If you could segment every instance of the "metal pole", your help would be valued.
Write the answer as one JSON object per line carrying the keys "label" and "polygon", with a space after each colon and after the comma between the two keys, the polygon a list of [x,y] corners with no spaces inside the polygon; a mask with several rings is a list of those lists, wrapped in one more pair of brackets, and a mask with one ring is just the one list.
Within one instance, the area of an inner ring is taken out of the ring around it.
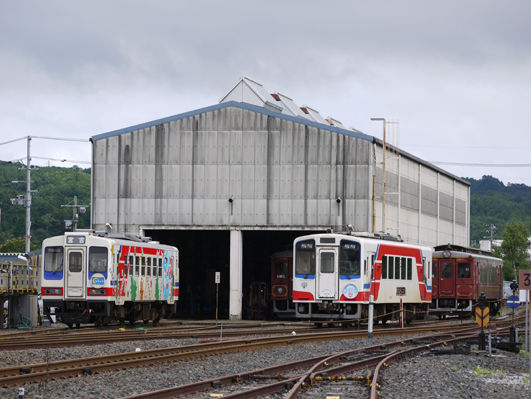
{"label": "metal pole", "polygon": [[383,175],[382,180],[383,180],[382,203],[382,230],[384,234],[386,231],[386,199],[386,122],[384,118],[383,123],[383,168],[382,166]]}
{"label": "metal pole", "polygon": [[25,203],[26,209],[26,231],[25,242],[26,246],[25,250],[27,254],[30,252],[31,235],[30,231],[31,227],[31,170],[31,161],[30,152],[31,140],[31,136],[27,136],[27,161],[26,165],[27,171],[26,194],[26,199]]}
{"label": "metal pole", "polygon": [[[529,383],[528,387],[531,388],[531,356],[529,356],[530,360],[529,365],[529,374],[530,376]],[[531,334],[528,335],[530,336],[526,336],[526,342],[528,339],[530,340],[528,348],[530,348],[531,346]],[[529,290],[527,290],[527,298],[529,298]],[[531,313],[531,306],[529,306],[529,309]],[[526,326],[527,328],[527,323]],[[531,314],[530,315],[531,317]],[[529,319],[528,320],[529,322]],[[529,332],[529,329],[528,330]]]}
{"label": "metal pole", "polygon": [[403,300],[401,297],[400,302],[400,328],[404,328],[404,311],[403,304]]}
{"label": "metal pole", "polygon": [[219,285],[220,284],[216,283],[216,326],[218,323],[218,299]]}
{"label": "metal pole", "polygon": [[526,303],[525,322],[525,352],[529,353],[528,350],[529,349],[527,335],[528,337],[528,327],[529,319],[528,321],[529,297],[529,290],[526,290]]}
{"label": "metal pole", "polygon": [[77,227],[77,221],[78,223],[77,217],[78,219],[77,210],[77,195],[74,195],[74,201],[73,212],[73,216],[72,221],[73,231],[76,231]]}
{"label": "metal pole", "polygon": [[374,302],[373,304],[374,297],[375,296],[371,295],[369,297],[369,306],[368,325],[368,338],[372,338],[373,336],[373,320]]}
{"label": "metal pole", "polygon": [[386,182],[386,118],[371,118],[372,121],[383,121],[383,157],[382,170],[383,174],[382,179],[383,183],[382,192],[382,230],[385,234],[386,230],[385,225],[385,208],[386,202],[385,204]]}

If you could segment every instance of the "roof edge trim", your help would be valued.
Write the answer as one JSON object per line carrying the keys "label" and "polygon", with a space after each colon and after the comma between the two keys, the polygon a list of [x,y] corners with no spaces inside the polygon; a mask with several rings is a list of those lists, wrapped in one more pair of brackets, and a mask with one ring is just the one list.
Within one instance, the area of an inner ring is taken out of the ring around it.
{"label": "roof edge trim", "polygon": [[354,131],[312,121],[303,117],[288,115],[251,104],[233,101],[222,103],[167,117],[107,132],[95,135],[90,138],[93,142],[115,136],[154,126],[165,123],[182,119],[204,113],[214,111],[225,108],[232,107],[248,110],[306,125],[358,138],[372,142],[374,141],[374,137],[360,132]]}

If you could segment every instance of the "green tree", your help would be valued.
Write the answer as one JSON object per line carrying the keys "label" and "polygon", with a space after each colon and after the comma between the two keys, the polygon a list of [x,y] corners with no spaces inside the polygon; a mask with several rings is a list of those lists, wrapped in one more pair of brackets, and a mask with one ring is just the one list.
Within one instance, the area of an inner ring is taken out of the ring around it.
{"label": "green tree", "polygon": [[528,263],[526,259],[528,254],[527,251],[529,247],[529,233],[527,228],[524,223],[511,220],[506,226],[503,235],[503,242],[500,248],[494,254],[500,256],[504,259],[504,278],[508,280],[517,279],[518,274],[517,270],[527,265]]}
{"label": "green tree", "polygon": [[25,251],[25,239],[22,237],[16,237],[18,238],[14,238],[7,240],[2,244],[0,244],[0,252],[3,253],[24,253]]}

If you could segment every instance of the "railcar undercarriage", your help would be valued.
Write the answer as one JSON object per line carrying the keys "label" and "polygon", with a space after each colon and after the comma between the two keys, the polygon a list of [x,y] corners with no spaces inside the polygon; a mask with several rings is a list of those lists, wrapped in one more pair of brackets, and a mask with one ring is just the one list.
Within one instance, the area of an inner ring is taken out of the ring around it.
{"label": "railcar undercarriage", "polygon": [[142,320],[145,325],[151,321],[153,325],[157,325],[161,318],[175,313],[175,304],[168,304],[162,301],[148,302],[127,302],[123,305],[115,305],[111,302],[105,301],[44,301],[43,306],[44,315],[53,323],[52,315],[55,315],[57,321],[62,322],[71,328],[74,326],[78,327],[82,324],[90,324],[94,323],[96,326],[105,325],[113,321],[119,321],[121,325],[124,325],[126,320],[133,326],[137,320]]}

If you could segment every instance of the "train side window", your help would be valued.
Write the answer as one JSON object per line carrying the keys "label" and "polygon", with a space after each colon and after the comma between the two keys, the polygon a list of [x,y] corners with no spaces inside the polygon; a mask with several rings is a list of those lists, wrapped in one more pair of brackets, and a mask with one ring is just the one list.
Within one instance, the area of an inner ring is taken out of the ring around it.
{"label": "train side window", "polygon": [[51,247],[45,247],[44,267],[45,272],[52,272],[54,273],[63,271],[63,262],[64,250],[62,246],[55,246]]}
{"label": "train side window", "polygon": [[400,279],[400,259],[402,258],[398,257],[395,257],[394,262],[395,266],[394,277],[396,279]]}
{"label": "train side window", "polygon": [[146,274],[147,276],[151,276],[152,272],[151,274],[151,259],[152,258],[148,257],[146,259]]}
{"label": "train side window", "polygon": [[458,263],[457,276],[459,278],[470,278],[471,276],[471,271],[470,264],[468,263]]}
{"label": "train side window", "polygon": [[394,257],[390,256],[391,257],[387,257],[388,261],[388,277],[389,279],[393,279],[394,277]]}
{"label": "train side window", "polygon": [[437,275],[437,267],[438,263],[436,262],[433,263],[432,272],[432,279],[436,279]]}
{"label": "train side window", "polygon": [[403,280],[405,280],[407,276],[406,273],[406,259],[407,258],[403,257],[401,259],[401,277],[399,277]]}
{"label": "train side window", "polygon": [[141,256],[141,276],[145,276],[145,257],[143,256]]}
{"label": "train side window", "polygon": [[441,270],[441,278],[452,278],[453,276],[453,264],[451,263],[442,263]]}
{"label": "train side window", "polygon": [[387,256],[383,256],[382,261],[382,279],[387,279],[387,267],[388,269],[387,260]]}
{"label": "train side window", "polygon": [[162,275],[162,266],[163,262],[162,258],[159,258],[158,263],[158,276],[161,277]]}
{"label": "train side window", "polygon": [[133,273],[134,262],[134,258],[133,256],[129,256],[128,273],[128,274],[130,277]]}
{"label": "train side window", "polygon": [[412,280],[412,260],[411,258],[407,258],[407,280]]}
{"label": "train side window", "polygon": [[139,275],[140,267],[140,258],[139,256],[135,256],[135,276],[137,276]]}

